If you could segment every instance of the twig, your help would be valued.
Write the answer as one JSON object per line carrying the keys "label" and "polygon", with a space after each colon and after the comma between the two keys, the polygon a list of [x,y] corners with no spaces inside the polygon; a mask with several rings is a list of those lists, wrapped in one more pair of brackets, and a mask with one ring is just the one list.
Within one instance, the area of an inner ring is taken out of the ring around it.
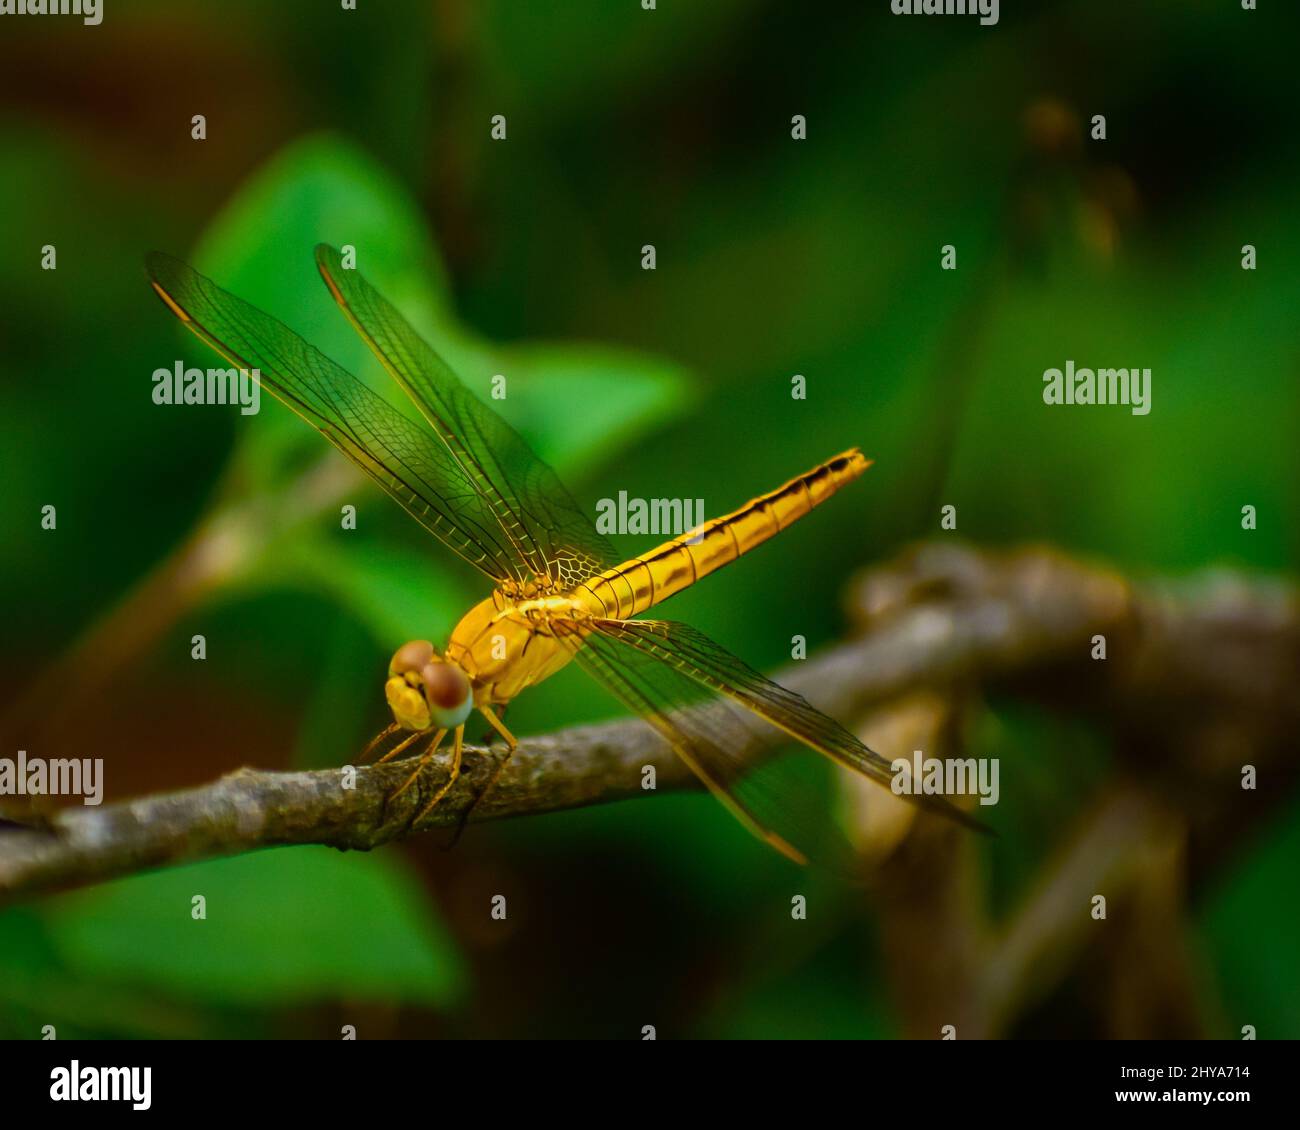
{"label": "twig", "polygon": [[[409,790],[388,804],[386,799],[409,777],[414,764],[410,760],[377,766],[284,773],[242,768],[208,785],[104,806],[64,808],[54,815],[48,829],[0,830],[0,896],[105,879],[165,865],[283,845],[316,844],[364,851],[418,830],[456,823],[486,785],[505,747],[466,747],[462,777],[439,805],[412,829],[411,822],[447,776],[444,758],[436,759]],[[648,726],[627,722],[579,728],[522,742],[496,785],[472,812],[473,821],[547,812],[640,794],[643,766],[655,765],[659,789],[692,784],[690,773]]]}

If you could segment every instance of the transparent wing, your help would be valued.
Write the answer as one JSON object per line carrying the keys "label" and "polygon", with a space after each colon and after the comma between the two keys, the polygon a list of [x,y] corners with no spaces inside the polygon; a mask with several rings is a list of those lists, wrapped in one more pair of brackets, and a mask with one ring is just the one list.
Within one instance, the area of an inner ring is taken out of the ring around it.
{"label": "transparent wing", "polygon": [[319,431],[447,546],[496,581],[528,579],[529,563],[518,556],[508,531],[491,505],[443,441],[391,406],[379,395],[275,319],[224,290],[176,258],[154,252],[146,260],[153,288],[185,326],[237,367],[260,371],[261,384]]}
{"label": "transparent wing", "polygon": [[[598,620],[577,655],[578,662],[660,732],[706,784],[751,830],[793,859],[805,861],[803,846],[825,838],[804,814],[814,808],[804,800],[764,785],[762,767],[755,765],[753,754],[760,745],[762,723],[769,723],[815,751],[888,787],[893,779],[889,762],[795,693],[776,684],[688,625],[669,621]],[[940,797],[916,796],[913,801],[980,831],[984,827]]]}
{"label": "transparent wing", "polygon": [[512,549],[535,573],[571,586],[619,562],[609,541],[598,533],[555,474],[508,423],[472,394],[431,346],[427,344],[394,307],[354,270],[344,270],[339,252],[324,243],[316,248],[317,264],[331,293],[349,320],[440,437],[460,469],[486,501],[510,539]]}

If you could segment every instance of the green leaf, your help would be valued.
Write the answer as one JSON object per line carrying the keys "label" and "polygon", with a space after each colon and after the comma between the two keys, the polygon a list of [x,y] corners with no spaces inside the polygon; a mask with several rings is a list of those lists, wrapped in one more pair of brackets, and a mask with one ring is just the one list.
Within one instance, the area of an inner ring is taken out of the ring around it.
{"label": "green leaf", "polygon": [[[145,985],[174,996],[254,1006],[343,999],[409,1001],[445,1007],[464,988],[465,968],[450,938],[429,909],[418,886],[393,854],[346,854],[318,848],[293,848],[188,866],[124,880],[58,898],[43,906],[50,937],[71,973],[113,983]],[[201,894],[206,902],[206,920],[191,917],[192,899]]]}
{"label": "green leaf", "polygon": [[440,547],[431,542],[427,555],[390,542],[380,546],[370,540],[352,545],[305,530],[294,539],[277,545],[268,562],[259,569],[259,580],[267,584],[279,583],[328,593],[362,622],[381,646],[389,652],[410,638],[440,638],[448,634],[474,599],[463,586],[439,569]]}
{"label": "green leaf", "polygon": [[564,476],[572,476],[613,456],[645,432],[685,411],[692,401],[690,375],[682,366],[648,355],[598,345],[551,343],[519,346],[503,357],[503,370],[510,379],[506,400],[493,405],[525,435],[538,455]]}
{"label": "green leaf", "polygon": [[[324,133],[295,142],[255,173],[238,191],[206,231],[195,253],[196,266],[226,289],[274,315],[344,367],[378,386],[376,362],[332,302],[315,266],[312,249],[321,241],[357,248],[358,268],[404,309],[418,309],[423,324],[446,333],[450,320],[446,275],[418,208],[403,186],[356,145]],[[299,449],[319,450],[323,441],[278,404],[262,412],[242,430],[241,457],[249,460],[256,476],[274,479],[283,460]]]}

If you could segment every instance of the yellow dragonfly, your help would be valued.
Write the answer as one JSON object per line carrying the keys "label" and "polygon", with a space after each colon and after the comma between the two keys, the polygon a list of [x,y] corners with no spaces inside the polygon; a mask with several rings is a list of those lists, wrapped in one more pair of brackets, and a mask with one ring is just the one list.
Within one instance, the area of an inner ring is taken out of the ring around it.
{"label": "yellow dragonfly", "polygon": [[[497,777],[518,743],[501,719],[506,703],[574,661],[657,730],[706,785],[746,826],[790,858],[805,863],[805,853],[780,829],[790,824],[790,798],[777,793],[743,795],[742,784],[753,768],[740,756],[751,721],[757,718],[831,759],[888,787],[892,779],[890,763],[798,695],[772,682],[699,632],[680,622],[635,618],[777,534],[862,473],[871,464],[855,447],[736,509],[637,557],[622,561],[549,468],[508,423],[475,397],[401,315],[328,245],[319,245],[315,260],[333,298],[423,419],[423,427],[272,317],[236,297],[173,257],[154,252],[147,259],[152,288],[183,324],[232,364],[259,372],[261,384],[318,430],[432,534],[488,577],[495,589],[460,620],[441,652],[427,639],[400,646],[389,664],[385,693],[394,721],[367,747],[398,735],[402,739],[379,760],[388,760],[427,737],[417,767],[394,797],[412,784],[452,732],[450,775],[418,817],[440,802],[460,774],[464,725],[476,708],[507,744]],[[971,818],[936,797],[915,799],[970,825]]]}

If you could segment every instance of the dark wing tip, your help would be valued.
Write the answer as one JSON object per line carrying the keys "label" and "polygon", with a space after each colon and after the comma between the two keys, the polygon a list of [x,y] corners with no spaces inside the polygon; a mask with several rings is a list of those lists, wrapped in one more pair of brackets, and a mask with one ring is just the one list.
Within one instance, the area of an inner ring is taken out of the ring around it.
{"label": "dark wing tip", "polygon": [[159,250],[151,250],[145,254],[144,259],[145,268],[151,278],[157,279],[162,275],[172,274],[174,267],[181,262],[173,256]]}
{"label": "dark wing tip", "polygon": [[341,253],[330,244],[322,242],[315,245],[314,256],[319,274],[336,303],[347,306],[339,287],[337,280],[341,263]]}
{"label": "dark wing tip", "polygon": [[318,242],[314,248],[314,257],[319,269],[324,273],[328,269],[333,269],[341,259],[341,252],[328,242]]}
{"label": "dark wing tip", "polygon": [[160,251],[149,251],[145,257],[145,265],[151,288],[168,309],[183,322],[190,322],[190,317],[177,296],[187,275],[192,276],[197,273],[180,259]]}

